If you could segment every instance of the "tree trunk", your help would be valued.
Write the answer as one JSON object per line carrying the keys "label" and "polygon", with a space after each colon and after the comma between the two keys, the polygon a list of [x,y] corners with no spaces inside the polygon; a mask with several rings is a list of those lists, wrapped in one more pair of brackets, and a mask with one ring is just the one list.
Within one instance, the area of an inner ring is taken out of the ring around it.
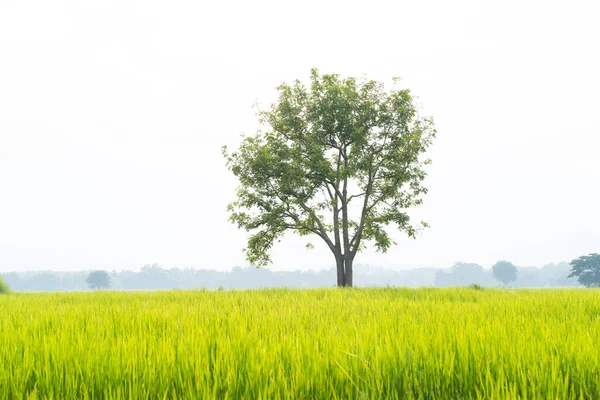
{"label": "tree trunk", "polygon": [[344,268],[345,266],[344,277],[344,286],[347,287],[352,287],[353,285],[353,260],[350,256],[345,258],[345,263]]}
{"label": "tree trunk", "polygon": [[336,255],[337,281],[337,287],[352,287],[353,283],[353,271],[352,267],[353,263],[353,259],[348,258],[342,255]]}
{"label": "tree trunk", "polygon": [[341,287],[345,286],[345,276],[344,261],[344,257],[340,255],[336,255],[337,278],[337,287]]}

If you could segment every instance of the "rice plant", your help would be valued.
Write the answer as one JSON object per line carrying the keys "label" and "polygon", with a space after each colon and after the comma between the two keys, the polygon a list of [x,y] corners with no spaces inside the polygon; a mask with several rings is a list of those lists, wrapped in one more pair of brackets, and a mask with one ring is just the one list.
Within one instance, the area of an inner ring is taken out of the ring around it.
{"label": "rice plant", "polygon": [[180,291],[147,293],[113,292],[46,294],[13,294],[0,297],[0,399],[172,399],[176,398],[275,399],[495,399],[520,398],[539,399],[600,398],[600,292],[595,290],[396,289],[391,288],[338,290]]}

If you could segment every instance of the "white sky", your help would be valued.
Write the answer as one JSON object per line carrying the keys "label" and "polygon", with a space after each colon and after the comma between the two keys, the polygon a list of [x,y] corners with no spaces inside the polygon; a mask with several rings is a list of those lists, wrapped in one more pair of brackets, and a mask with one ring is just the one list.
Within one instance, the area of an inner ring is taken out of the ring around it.
{"label": "white sky", "polygon": [[[418,96],[426,115],[434,116],[439,134],[430,156],[434,160],[426,186],[431,190],[423,206],[412,214],[433,225],[416,240],[399,238],[399,246],[383,255],[368,250],[355,261],[388,267],[449,266],[458,261],[472,261],[487,266],[502,258],[520,265],[542,265],[600,251],[600,101],[599,8],[594,1],[411,1],[238,1],[234,2],[98,0],[89,1],[1,0],[0,5],[0,271],[43,269],[135,269],[154,261],[164,266],[225,269],[246,264],[242,252],[247,234],[228,223],[225,208],[234,195],[235,180],[225,167],[220,146],[237,144],[241,133],[253,133],[257,125],[252,104],[272,102],[279,82],[308,78],[310,69],[387,81],[396,76]],[[306,251],[306,239],[286,238],[274,247],[274,270],[330,268],[333,260],[324,245]]]}

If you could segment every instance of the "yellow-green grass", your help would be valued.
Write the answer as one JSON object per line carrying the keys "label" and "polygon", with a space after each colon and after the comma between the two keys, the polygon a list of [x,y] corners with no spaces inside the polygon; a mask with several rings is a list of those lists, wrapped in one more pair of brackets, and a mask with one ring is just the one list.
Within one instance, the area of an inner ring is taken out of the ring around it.
{"label": "yellow-green grass", "polygon": [[162,398],[299,399],[399,398],[414,399],[495,398],[565,399],[570,398],[600,398],[600,292],[595,290],[359,289],[345,290],[204,291],[137,293],[108,292],[57,294],[11,294],[0,297],[0,398],[102,399],[107,398],[154,399]]}

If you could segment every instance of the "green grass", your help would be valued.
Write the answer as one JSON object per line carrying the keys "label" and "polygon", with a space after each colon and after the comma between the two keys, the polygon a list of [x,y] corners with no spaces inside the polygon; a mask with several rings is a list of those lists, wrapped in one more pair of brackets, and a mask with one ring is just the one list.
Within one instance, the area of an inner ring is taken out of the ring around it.
{"label": "green grass", "polygon": [[391,289],[222,291],[131,293],[12,294],[0,297],[0,398],[98,399],[103,398],[156,399],[170,398],[291,399],[382,399],[522,398],[537,399],[599,398],[600,394],[600,290],[557,290]]}

